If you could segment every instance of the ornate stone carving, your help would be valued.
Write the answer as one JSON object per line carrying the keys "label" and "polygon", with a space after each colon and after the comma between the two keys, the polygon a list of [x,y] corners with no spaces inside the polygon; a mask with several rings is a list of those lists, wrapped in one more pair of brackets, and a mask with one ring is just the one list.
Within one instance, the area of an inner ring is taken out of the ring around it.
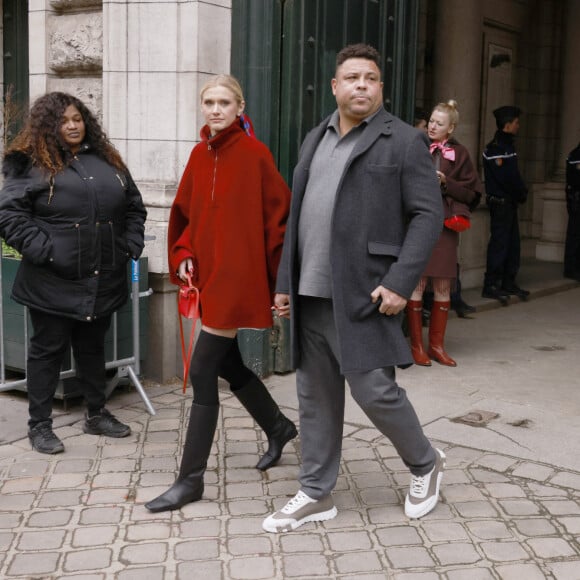
{"label": "ornate stone carving", "polygon": [[90,8],[102,7],[102,0],[50,0],[50,4],[52,8],[56,11],[79,10]]}
{"label": "ornate stone carving", "polygon": [[49,67],[58,74],[72,74],[80,72],[102,72],[102,54],[103,50],[102,43],[103,35],[101,14],[88,14],[86,15],[74,15],[56,17],[52,19],[52,30],[50,34],[49,57]]}
{"label": "ornate stone carving", "polygon": [[50,79],[48,86],[48,91],[60,91],[69,93],[77,97],[86,104],[99,120],[102,121],[102,85],[101,78],[87,77],[73,79],[67,78],[58,78]]}

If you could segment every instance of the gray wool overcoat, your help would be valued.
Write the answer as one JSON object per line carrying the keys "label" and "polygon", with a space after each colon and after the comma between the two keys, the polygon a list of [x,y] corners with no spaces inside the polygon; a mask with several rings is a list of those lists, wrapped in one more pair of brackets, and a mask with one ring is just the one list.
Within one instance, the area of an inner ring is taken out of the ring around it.
{"label": "gray wool overcoat", "polygon": [[[395,316],[380,314],[370,295],[377,286],[381,285],[408,299],[419,281],[443,226],[443,210],[441,193],[425,135],[382,109],[370,121],[360,137],[347,162],[338,187],[332,220],[330,259],[334,313],[338,337],[342,373],[361,372],[388,366],[407,366],[413,362],[410,349],[402,331],[402,312]],[[297,369],[300,364],[300,347],[297,329],[299,268],[297,247],[298,222],[312,158],[329,122],[330,116],[307,135],[302,145],[293,177],[293,192],[283,251],[277,279],[277,292],[290,295],[292,362]]]}

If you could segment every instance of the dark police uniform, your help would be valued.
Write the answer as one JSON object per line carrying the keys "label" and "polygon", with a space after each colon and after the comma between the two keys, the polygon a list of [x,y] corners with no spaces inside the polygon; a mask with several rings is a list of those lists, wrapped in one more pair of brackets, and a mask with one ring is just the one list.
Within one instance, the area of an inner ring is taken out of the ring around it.
{"label": "dark police uniform", "polygon": [[580,281],[580,142],[570,153],[566,161],[566,200],[568,215],[568,222],[565,246],[564,265],[564,277],[571,278]]}
{"label": "dark police uniform", "polygon": [[[488,143],[483,153],[483,163],[485,179],[486,199],[490,214],[490,236],[487,252],[487,263],[482,296],[497,299],[506,305],[510,294],[516,295],[525,300],[530,292],[521,289],[514,281],[520,266],[520,239],[517,210],[518,205],[526,201],[528,190],[519,172],[513,134],[498,129],[492,141]],[[504,118],[506,123],[519,116],[520,110],[516,107],[501,107],[493,112],[500,127]]]}

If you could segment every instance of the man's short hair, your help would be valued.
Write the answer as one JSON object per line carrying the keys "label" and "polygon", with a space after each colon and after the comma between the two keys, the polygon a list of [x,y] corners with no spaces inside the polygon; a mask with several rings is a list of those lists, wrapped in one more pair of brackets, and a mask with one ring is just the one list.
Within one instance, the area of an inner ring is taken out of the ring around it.
{"label": "man's short hair", "polygon": [[338,69],[346,60],[354,58],[360,58],[369,60],[374,62],[380,70],[381,62],[381,57],[377,49],[369,45],[362,43],[358,43],[356,44],[348,45],[339,51],[336,57],[336,69]]}

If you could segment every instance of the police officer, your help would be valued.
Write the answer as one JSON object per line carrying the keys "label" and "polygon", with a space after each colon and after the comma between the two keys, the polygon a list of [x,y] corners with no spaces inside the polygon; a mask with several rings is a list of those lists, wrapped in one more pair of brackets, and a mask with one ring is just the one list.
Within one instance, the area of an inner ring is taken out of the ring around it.
{"label": "police officer", "polygon": [[565,246],[564,265],[564,277],[574,279],[580,281],[580,142],[570,153],[566,161],[566,199],[568,215],[568,222]]}
{"label": "police officer", "polygon": [[518,134],[521,110],[514,106],[502,106],[493,111],[496,122],[497,130],[492,141],[487,144],[483,154],[483,162],[486,192],[486,200],[490,214],[490,236],[487,252],[487,263],[482,296],[498,300],[504,305],[509,304],[509,295],[515,295],[525,301],[530,293],[520,287],[514,282],[520,266],[520,239],[517,210],[518,205],[526,201],[528,190],[518,170],[517,157],[514,144],[514,137]]}

